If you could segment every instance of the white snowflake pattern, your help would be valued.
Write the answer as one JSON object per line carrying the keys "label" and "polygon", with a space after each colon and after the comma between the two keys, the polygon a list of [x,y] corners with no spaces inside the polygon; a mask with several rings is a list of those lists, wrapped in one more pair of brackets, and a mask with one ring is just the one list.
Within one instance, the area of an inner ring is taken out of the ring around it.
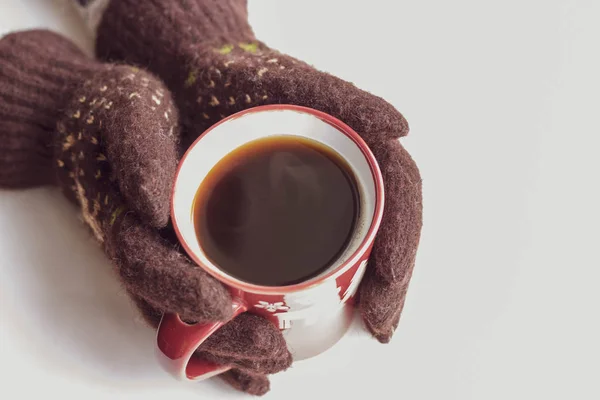
{"label": "white snowflake pattern", "polygon": [[260,301],[255,306],[255,307],[264,309],[267,311],[272,312],[281,311],[285,311],[289,310],[289,307],[285,306],[283,302],[269,303],[270,302]]}

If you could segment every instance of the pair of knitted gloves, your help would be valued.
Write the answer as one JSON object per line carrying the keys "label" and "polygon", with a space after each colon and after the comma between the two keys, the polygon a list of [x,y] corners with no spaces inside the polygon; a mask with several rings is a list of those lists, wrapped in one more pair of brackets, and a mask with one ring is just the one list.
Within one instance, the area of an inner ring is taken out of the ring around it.
{"label": "pair of knitted gloves", "polygon": [[[387,200],[382,223],[359,294],[359,307],[367,329],[381,342],[388,342],[398,324],[415,260],[422,222],[421,179],[416,165],[397,139],[408,133],[408,126],[403,116],[385,101],[291,57],[271,49],[256,39],[247,19],[247,0],[73,0],[85,10],[100,9],[103,15],[95,21],[96,53],[101,62],[88,58],[68,40],[48,31],[37,30],[9,34],[0,40],[0,188],[23,188],[41,185],[60,185],[66,197],[80,207],[82,219],[102,246],[131,297],[151,325],[156,327],[163,312],[178,313],[184,320],[202,322],[228,319],[231,314],[231,297],[222,284],[194,265],[179,249],[169,222],[169,195],[178,160],[189,144],[216,121],[241,110],[264,104],[286,103],[310,107],[340,118],[362,136],[377,157],[384,179]],[[278,329],[266,319],[244,313],[221,328],[197,350],[198,355],[210,361],[234,367],[222,376],[236,388],[254,394],[263,394],[270,389],[267,375],[287,369],[293,360]]]}

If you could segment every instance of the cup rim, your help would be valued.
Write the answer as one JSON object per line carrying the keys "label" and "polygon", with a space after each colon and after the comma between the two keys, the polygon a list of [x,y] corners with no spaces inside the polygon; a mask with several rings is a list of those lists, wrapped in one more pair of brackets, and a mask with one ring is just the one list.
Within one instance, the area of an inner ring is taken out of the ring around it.
{"label": "cup rim", "polygon": [[[376,159],[366,142],[349,126],[340,120],[326,113],[307,107],[288,104],[275,104],[252,107],[233,114],[217,122],[203,132],[187,149],[178,164],[171,190],[170,203],[170,211],[172,224],[179,242],[196,265],[215,278],[229,287],[246,292],[272,295],[293,293],[313,287],[328,279],[336,278],[358,263],[373,243],[381,222],[385,201],[383,177]],[[284,110],[300,112],[309,114],[329,124],[352,140],[362,153],[370,168],[375,188],[375,203],[372,221],[365,237],[358,247],[344,263],[326,273],[292,285],[282,286],[265,286],[246,282],[229,275],[218,268],[210,268],[202,263],[186,242],[179,228],[177,219],[174,211],[175,191],[178,184],[180,172],[189,154],[208,133],[227,121],[241,117],[247,114],[276,110]]]}

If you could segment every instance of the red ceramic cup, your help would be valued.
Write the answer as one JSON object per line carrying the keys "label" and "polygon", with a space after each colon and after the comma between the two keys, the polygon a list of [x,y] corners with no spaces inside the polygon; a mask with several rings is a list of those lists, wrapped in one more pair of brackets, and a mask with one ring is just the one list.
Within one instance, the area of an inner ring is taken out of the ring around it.
{"label": "red ceramic cup", "polygon": [[[353,318],[353,298],[364,273],[373,242],[381,221],[384,204],[384,193],[382,176],[375,158],[363,140],[347,125],[332,116],[312,109],[289,105],[271,105],[249,109],[226,118],[210,128],[189,148],[180,163],[173,190],[171,208],[172,220],[179,240],[189,256],[202,268],[229,288],[233,298],[234,317],[244,311],[263,316],[281,329],[295,361],[317,355],[335,344],[346,332]],[[248,283],[230,276],[207,258],[197,240],[192,211],[197,189],[209,172],[224,156],[245,143],[268,136],[284,134],[304,137],[320,142],[339,154],[347,161],[357,179],[360,193],[360,212],[358,224],[348,248],[331,267],[319,275],[301,283],[282,287],[264,286]],[[192,355],[205,339],[223,325],[223,322],[189,325],[173,314],[164,314],[159,327],[157,337],[157,354],[162,365],[177,378],[184,380],[199,380],[224,372],[230,368],[211,364]]]}

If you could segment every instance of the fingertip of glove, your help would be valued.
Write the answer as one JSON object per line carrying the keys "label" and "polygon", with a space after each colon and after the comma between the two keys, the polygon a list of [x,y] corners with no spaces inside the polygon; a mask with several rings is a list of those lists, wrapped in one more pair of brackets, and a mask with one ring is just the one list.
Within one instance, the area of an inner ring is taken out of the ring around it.
{"label": "fingertip of glove", "polygon": [[390,342],[393,335],[393,331],[385,332],[375,332],[371,331],[374,338],[378,340],[381,344],[386,344]]}
{"label": "fingertip of glove", "polygon": [[225,321],[231,318],[233,312],[230,293],[223,285],[200,268],[192,264],[178,249],[162,238],[156,230],[140,222],[133,212],[125,214],[108,237],[106,244],[113,260],[117,264],[120,275],[129,290],[134,294],[145,299],[153,307],[159,310],[178,313],[183,320],[192,322]]}
{"label": "fingertip of glove", "polygon": [[396,139],[408,135],[409,131],[409,123],[402,113],[389,102],[385,99],[363,90],[359,89],[352,85],[349,90],[355,94],[352,96],[354,104],[349,108],[344,108],[345,112],[340,113],[343,121],[352,126],[369,142],[376,142],[385,139]]}
{"label": "fingertip of glove", "polygon": [[377,114],[382,121],[380,124],[381,128],[390,132],[387,136],[395,139],[403,137],[408,135],[410,129],[408,121],[401,112],[390,103],[384,99],[378,98],[384,104],[380,104]]}
{"label": "fingertip of glove", "polygon": [[386,344],[390,342],[398,325],[399,320],[400,316],[400,311],[397,311],[396,322],[391,324],[390,327],[388,323],[384,323],[383,326],[374,324],[370,319],[363,314],[363,320],[368,330],[376,340],[383,344]]}
{"label": "fingertip of glove", "polygon": [[[218,281],[197,267],[190,265],[193,270],[194,275],[197,279],[195,284],[187,287],[191,292],[186,295],[182,293],[179,299],[173,300],[173,304],[177,305],[181,310],[179,313],[182,319],[195,322],[220,321],[224,322],[230,320],[233,315],[233,311],[231,297],[227,289]],[[187,278],[193,281],[192,274]],[[182,276],[181,279],[187,279]]]}
{"label": "fingertip of glove", "polygon": [[388,343],[391,339],[398,325],[405,301],[407,286],[402,282],[389,282],[379,277],[373,269],[370,269],[361,284],[360,293],[360,306],[361,315],[366,327],[377,340],[381,343]]}
{"label": "fingertip of glove", "polygon": [[368,329],[376,340],[383,344],[388,344],[391,340],[399,324],[401,313],[401,308],[396,313],[394,318],[393,318],[391,326],[381,327],[377,327],[370,324],[365,320]]}
{"label": "fingertip of glove", "polygon": [[247,371],[252,371],[252,373],[271,374],[286,370],[291,365],[293,360],[283,336],[275,325],[263,318],[252,314],[244,313],[233,319],[218,330],[205,341],[198,349],[201,356],[215,363],[228,365],[232,364]]}
{"label": "fingertip of glove", "polygon": [[233,369],[222,375],[223,379],[232,386],[238,390],[256,396],[264,396],[270,389],[270,382],[266,375],[254,374],[237,369]]}

